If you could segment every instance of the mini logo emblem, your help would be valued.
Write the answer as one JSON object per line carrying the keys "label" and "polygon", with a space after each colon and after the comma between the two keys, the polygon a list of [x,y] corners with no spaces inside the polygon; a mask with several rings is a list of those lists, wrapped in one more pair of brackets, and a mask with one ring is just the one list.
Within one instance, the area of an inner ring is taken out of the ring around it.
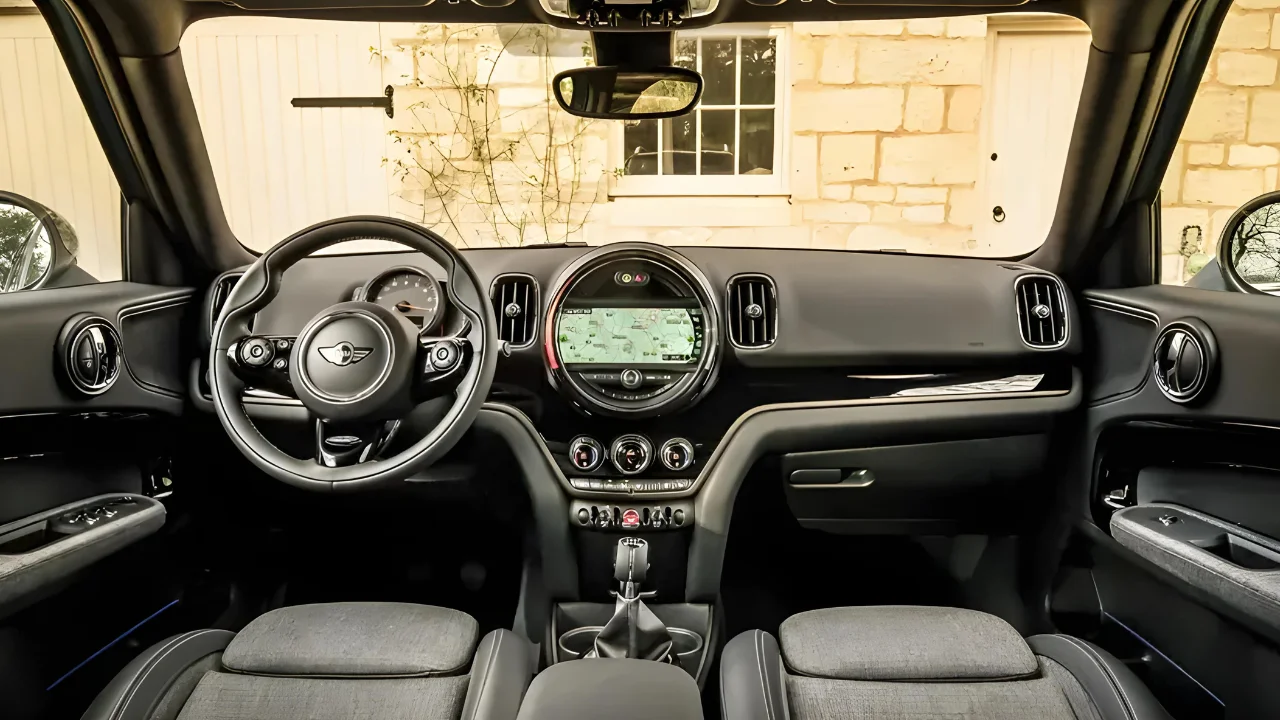
{"label": "mini logo emblem", "polygon": [[338,366],[347,366],[361,361],[372,352],[372,348],[356,347],[349,342],[343,341],[333,346],[325,348],[318,348],[319,355],[327,361]]}
{"label": "mini logo emblem", "polygon": [[1052,312],[1049,306],[1042,304],[1037,304],[1032,309],[1032,313],[1038,318],[1043,320],[1048,318]]}

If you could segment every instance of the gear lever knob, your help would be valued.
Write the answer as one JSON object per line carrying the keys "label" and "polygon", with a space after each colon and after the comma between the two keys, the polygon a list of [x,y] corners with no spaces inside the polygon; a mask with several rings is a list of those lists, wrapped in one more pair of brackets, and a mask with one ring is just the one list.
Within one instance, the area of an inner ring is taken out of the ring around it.
{"label": "gear lever knob", "polygon": [[649,564],[647,558],[648,542],[640,538],[630,537],[625,537],[620,539],[617,545],[615,559],[615,578],[619,583],[623,584],[624,596],[630,598],[635,597],[639,586],[645,580]]}

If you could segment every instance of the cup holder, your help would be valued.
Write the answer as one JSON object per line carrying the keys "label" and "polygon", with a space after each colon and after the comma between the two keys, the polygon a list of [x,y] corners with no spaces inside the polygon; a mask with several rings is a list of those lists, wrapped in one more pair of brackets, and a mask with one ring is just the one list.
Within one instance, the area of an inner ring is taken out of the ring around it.
{"label": "cup holder", "polygon": [[[565,632],[558,639],[558,645],[560,660],[572,660],[581,658],[593,649],[595,638],[603,628],[602,626],[587,626]],[[681,628],[667,628],[672,638],[674,652],[680,657],[688,657],[702,650],[704,641],[700,634]]]}

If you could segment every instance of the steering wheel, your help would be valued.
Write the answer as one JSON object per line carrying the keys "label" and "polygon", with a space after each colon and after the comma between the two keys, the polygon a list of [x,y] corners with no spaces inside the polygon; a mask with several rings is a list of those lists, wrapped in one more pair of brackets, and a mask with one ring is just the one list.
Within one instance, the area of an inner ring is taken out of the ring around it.
{"label": "steering wheel", "polygon": [[[358,216],[327,221],[302,230],[273,247],[250,266],[228,295],[213,330],[209,361],[211,390],[217,415],[235,445],[256,466],[274,478],[304,489],[320,491],[364,490],[395,483],[434,463],[452,448],[471,425],[490,389],[499,350],[494,313],[483,287],[469,263],[442,237],[420,226],[387,217]],[[254,335],[249,327],[252,318],[278,295],[285,270],[324,247],[361,236],[392,240],[424,253],[447,271],[446,297],[463,318],[447,337],[424,337],[413,323],[388,308],[365,301],[342,302],[325,309],[310,320],[298,336]],[[268,390],[298,398],[315,421],[315,459],[298,459],[280,450],[262,436],[248,416],[242,400],[245,387]],[[390,457],[381,457],[404,418],[416,405],[451,394],[455,399],[438,424],[412,446]]]}

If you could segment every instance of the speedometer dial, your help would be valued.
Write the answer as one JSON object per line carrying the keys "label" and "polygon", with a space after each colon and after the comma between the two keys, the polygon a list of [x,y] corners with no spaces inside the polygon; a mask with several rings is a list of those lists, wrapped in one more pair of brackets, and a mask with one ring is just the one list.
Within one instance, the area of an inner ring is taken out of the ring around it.
{"label": "speedometer dial", "polygon": [[440,307],[440,287],[435,278],[416,268],[397,268],[388,271],[370,281],[366,287],[365,299],[396,311],[424,330],[432,330],[441,318]]}

